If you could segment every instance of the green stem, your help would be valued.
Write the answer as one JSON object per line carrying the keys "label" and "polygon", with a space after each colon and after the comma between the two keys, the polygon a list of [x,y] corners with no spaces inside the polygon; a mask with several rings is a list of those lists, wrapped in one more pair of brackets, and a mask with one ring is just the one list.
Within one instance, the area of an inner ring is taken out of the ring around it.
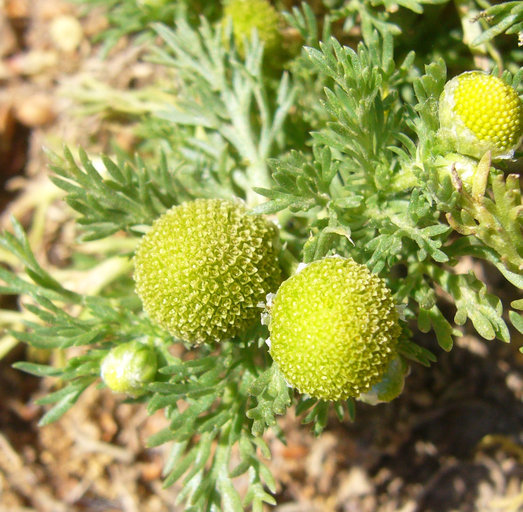
{"label": "green stem", "polygon": [[474,62],[477,67],[484,70],[488,65],[486,59],[487,53],[493,59],[500,70],[504,68],[501,54],[497,50],[491,43],[484,43],[476,46],[472,46],[472,42],[483,32],[481,25],[479,21],[475,21],[480,13],[473,0],[454,0],[457,12],[460,19],[463,32],[463,43],[468,46],[473,56]]}
{"label": "green stem", "polygon": [[271,187],[271,180],[269,174],[268,168],[264,160],[258,158],[247,167],[246,174],[248,187],[246,193],[246,199],[248,207],[252,208],[266,201],[265,197],[260,195],[253,190],[253,187],[258,187],[267,189]]}
{"label": "green stem", "polygon": [[77,292],[88,295],[97,295],[108,285],[120,277],[127,274],[131,271],[133,264],[131,260],[126,257],[117,256],[107,259],[98,265],[85,272],[71,271],[65,271],[53,273],[54,277],[60,282],[74,281],[74,284],[68,286]]}
{"label": "green stem", "polygon": [[288,249],[285,249],[281,252],[279,261],[284,273],[284,278],[287,278],[293,275],[296,271],[300,263],[295,257]]}

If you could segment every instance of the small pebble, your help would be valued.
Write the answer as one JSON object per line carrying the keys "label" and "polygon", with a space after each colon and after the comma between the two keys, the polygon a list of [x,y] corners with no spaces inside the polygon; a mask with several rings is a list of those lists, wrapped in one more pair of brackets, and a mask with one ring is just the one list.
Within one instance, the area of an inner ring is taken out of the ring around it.
{"label": "small pebble", "polygon": [[75,17],[68,15],[63,15],[55,18],[50,25],[50,35],[54,45],[57,48],[68,53],[74,52],[80,44],[83,38],[83,30],[79,22]]}
{"label": "small pebble", "polygon": [[52,99],[48,96],[41,94],[36,94],[25,98],[21,98],[17,103],[15,107],[15,116],[20,123],[31,128],[42,126],[49,123],[54,120],[55,116],[54,108]]}

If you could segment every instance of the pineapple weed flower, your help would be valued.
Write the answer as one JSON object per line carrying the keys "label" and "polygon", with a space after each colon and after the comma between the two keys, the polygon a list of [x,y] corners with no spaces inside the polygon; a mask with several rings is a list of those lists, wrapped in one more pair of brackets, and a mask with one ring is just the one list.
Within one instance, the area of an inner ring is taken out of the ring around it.
{"label": "pineapple weed flower", "polygon": [[198,199],[172,208],[157,220],[141,242],[134,259],[136,290],[142,300],[144,308],[151,318],[177,338],[196,344],[204,342],[222,341],[239,335],[259,319],[260,311],[258,305],[268,293],[276,290],[281,280],[281,273],[278,261],[279,246],[276,226],[260,216],[248,214],[245,207],[239,203],[218,199]]}
{"label": "pineapple weed flower", "polygon": [[224,9],[224,20],[231,18],[235,43],[241,55],[245,54],[244,43],[244,38],[250,39],[253,29],[257,31],[261,42],[264,43],[265,54],[273,54],[280,48],[281,42],[281,35],[279,29],[280,22],[278,13],[272,5],[266,0],[230,0],[226,2]]}
{"label": "pineapple weed flower", "polygon": [[[278,288],[281,278],[278,257],[277,228],[262,217],[248,214],[244,206],[232,201],[217,199],[198,199],[172,208],[157,220],[142,241],[134,257],[136,290],[148,315],[176,337],[195,344],[225,340],[239,335],[259,319],[259,303]],[[308,265],[280,286],[270,307],[270,352],[289,385],[313,397],[326,400],[343,400],[354,396],[371,403],[391,400],[401,394],[406,369],[395,349],[401,329],[391,293],[382,280],[351,259],[329,257]],[[438,165],[445,173],[448,161],[452,163],[466,184],[473,179],[476,159],[489,150],[496,158],[510,158],[520,141],[523,128],[522,104],[515,90],[497,78],[481,72],[467,72],[449,81],[441,95],[439,113],[442,134],[457,152],[440,158]],[[127,344],[112,350],[102,364],[102,376],[107,385],[115,391],[134,393],[156,372],[156,362],[137,355],[146,348]],[[233,18],[235,36],[238,42],[252,28],[268,28],[255,26],[252,15],[253,6],[242,0],[227,3],[225,15]],[[270,47],[276,43],[276,35],[262,33],[261,38]],[[255,8],[268,9],[267,16],[272,20],[272,7],[260,0]],[[125,367],[136,366],[136,371],[117,369],[121,363]],[[137,369],[142,362],[144,374]]]}
{"label": "pineapple weed flower", "polygon": [[[281,279],[277,256],[276,227],[261,217],[248,214],[242,204],[220,199],[199,199],[172,208],[155,222],[136,252],[134,277],[137,291],[149,316],[175,336],[195,344],[223,340],[236,336],[260,319],[259,303],[269,294],[275,291]],[[356,396],[367,391],[384,376],[395,347],[400,330],[397,313],[389,290],[381,279],[374,275],[363,265],[338,257],[330,257],[309,265],[281,285],[274,299],[269,326],[271,335],[271,354],[290,384],[303,393],[327,400],[338,400]]]}
{"label": "pineapple weed flower", "polygon": [[521,140],[523,133],[523,105],[515,89],[499,78],[479,71],[464,72],[447,83],[440,98],[439,108],[440,130],[441,137],[458,153],[480,159],[487,151],[491,151],[492,157],[496,159],[506,159],[512,157]]}
{"label": "pineapple weed flower", "polygon": [[328,257],[310,264],[282,284],[273,300],[270,310],[270,353],[290,385],[313,397],[328,400],[339,400],[360,396],[382,379],[393,356],[400,332],[399,319],[390,291],[381,279],[369,271],[367,267],[352,260],[339,257]]}

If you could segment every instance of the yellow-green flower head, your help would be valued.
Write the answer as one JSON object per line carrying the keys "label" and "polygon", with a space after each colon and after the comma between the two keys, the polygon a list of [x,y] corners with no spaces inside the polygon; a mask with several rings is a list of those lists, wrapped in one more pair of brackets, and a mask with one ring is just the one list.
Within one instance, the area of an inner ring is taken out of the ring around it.
{"label": "yellow-green flower head", "polygon": [[264,44],[266,54],[279,50],[281,43],[280,20],[278,13],[268,0],[228,0],[224,7],[224,19],[231,18],[235,43],[240,53],[244,54],[244,38],[250,39],[255,28],[258,33],[259,38]]}
{"label": "yellow-green flower head", "polygon": [[367,267],[352,260],[339,257],[328,257],[310,264],[282,284],[277,293],[270,308],[270,353],[290,385],[313,397],[326,400],[339,400],[357,396],[367,391],[382,378],[390,360],[394,355],[400,331],[399,319],[391,293],[382,279],[370,272]]}
{"label": "yellow-green flower head", "polygon": [[137,341],[133,341],[119,345],[110,350],[103,360],[101,366],[101,376],[105,384],[112,390],[116,392],[121,392],[133,395],[139,395],[145,383],[153,381],[157,371],[157,359],[154,348]]}
{"label": "yellow-green flower head", "polygon": [[260,318],[259,303],[265,299],[266,294],[276,290],[281,280],[281,273],[278,261],[278,230],[274,224],[257,215],[250,215],[242,204],[222,199],[198,199],[172,208],[154,222],[152,227],[142,240],[134,257],[136,290],[142,301],[145,310],[151,318],[177,338],[193,343],[220,341],[239,335]]}
{"label": "yellow-green flower head", "polygon": [[523,105],[516,90],[499,78],[479,71],[464,72],[448,81],[440,98],[439,111],[442,138],[448,141],[458,153],[471,156],[479,159],[488,151],[492,152],[492,158],[511,158],[519,144],[523,133]]}

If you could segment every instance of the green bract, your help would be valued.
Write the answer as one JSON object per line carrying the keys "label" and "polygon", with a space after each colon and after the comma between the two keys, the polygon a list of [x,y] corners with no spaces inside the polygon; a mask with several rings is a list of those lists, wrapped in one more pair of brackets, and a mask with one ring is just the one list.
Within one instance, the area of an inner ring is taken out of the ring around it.
{"label": "green bract", "polygon": [[101,366],[101,376],[106,385],[113,391],[127,393],[135,396],[141,392],[143,385],[153,380],[157,371],[157,358],[153,348],[137,341],[133,341],[119,345],[109,351],[107,355],[103,360]]}
{"label": "green bract", "polygon": [[266,0],[228,0],[224,8],[224,18],[232,18],[233,32],[236,45],[241,53],[244,53],[244,38],[250,38],[254,29],[258,32],[259,39],[264,44],[266,53],[270,53],[279,49],[281,42],[281,36],[279,28],[280,21],[278,13],[270,3]]}
{"label": "green bract", "polygon": [[455,170],[467,190],[471,189],[473,180],[477,170],[478,165],[478,161],[469,157],[467,157],[458,153],[450,153],[443,156],[436,157],[435,162],[440,177],[442,178],[446,175],[451,175],[453,169]]}
{"label": "green bract", "polygon": [[387,402],[391,401],[399,396],[403,390],[405,377],[407,369],[407,365],[402,360],[400,356],[395,356],[389,363],[380,381],[379,381],[372,386],[370,390],[358,397],[362,401],[374,405],[381,402]]}
{"label": "green bract", "polygon": [[290,385],[314,397],[327,400],[337,400],[356,397],[370,389],[372,385],[381,379],[395,350],[400,330],[397,313],[390,291],[382,280],[365,267],[352,260],[338,257],[329,257],[312,263],[283,283],[276,294],[271,309],[270,330],[271,354]]}
{"label": "green bract", "polygon": [[258,305],[268,293],[276,289],[280,281],[280,271],[278,260],[277,227],[260,216],[250,215],[242,204],[220,199],[200,199],[172,208],[153,223],[152,228],[139,245],[134,259],[136,290],[143,302],[144,308],[151,318],[176,337],[192,343],[219,341],[239,335],[260,318],[260,309]]}
{"label": "green bract", "polygon": [[493,158],[511,158],[523,135],[523,106],[516,90],[499,78],[479,71],[464,72],[447,83],[440,98],[439,115],[442,137],[459,153],[480,159],[487,151],[491,151]]}

